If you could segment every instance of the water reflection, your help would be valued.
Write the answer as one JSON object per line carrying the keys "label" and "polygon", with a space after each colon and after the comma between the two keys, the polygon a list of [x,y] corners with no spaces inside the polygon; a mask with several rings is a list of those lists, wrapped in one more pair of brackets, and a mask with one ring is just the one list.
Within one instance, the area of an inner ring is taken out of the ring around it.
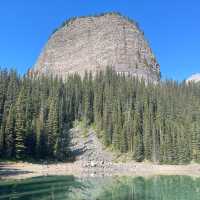
{"label": "water reflection", "polygon": [[49,176],[47,177],[40,177],[18,181],[9,181],[1,182],[0,185],[0,199],[21,199],[25,200],[34,199],[46,200],[53,199],[51,200],[58,199],[71,199],[72,194],[74,197],[73,196],[74,200],[76,196],[74,195],[77,193],[72,190],[83,191],[86,186],[72,176]]}
{"label": "water reflection", "polygon": [[30,200],[28,199],[37,200],[37,199],[44,200],[54,199],[59,200],[200,200],[200,178],[195,178],[184,176],[158,176],[150,178],[138,177],[116,177],[77,179],[72,176],[50,176],[48,177],[41,177],[23,180],[21,181],[6,181],[0,182],[0,199],[17,199]]}
{"label": "water reflection", "polygon": [[184,176],[160,176],[147,179],[142,177],[130,178],[123,178],[115,180],[113,184],[109,187],[105,188],[98,197],[98,199],[105,200],[200,200],[200,178],[194,179],[190,177]]}

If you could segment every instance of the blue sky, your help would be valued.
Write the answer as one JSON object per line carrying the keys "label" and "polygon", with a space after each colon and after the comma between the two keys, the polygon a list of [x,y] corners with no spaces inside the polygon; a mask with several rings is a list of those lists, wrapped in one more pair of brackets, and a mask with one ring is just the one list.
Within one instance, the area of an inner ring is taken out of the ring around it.
{"label": "blue sky", "polygon": [[0,66],[5,67],[14,67],[21,73],[25,73],[35,62],[40,52],[53,30],[61,24],[66,19],[75,16],[79,16],[91,14],[96,14],[109,11],[118,11],[127,16],[137,21],[142,29],[154,52],[161,67],[161,71],[163,78],[167,78],[179,80],[183,80],[192,74],[200,71],[200,0],[136,0],[2,0],[0,3]]}

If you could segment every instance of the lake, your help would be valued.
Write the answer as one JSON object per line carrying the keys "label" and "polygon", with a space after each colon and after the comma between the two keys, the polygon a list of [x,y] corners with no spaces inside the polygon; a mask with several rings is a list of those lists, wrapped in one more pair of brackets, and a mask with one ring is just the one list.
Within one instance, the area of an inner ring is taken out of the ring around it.
{"label": "lake", "polygon": [[36,200],[102,200],[200,200],[200,178],[195,178],[187,176],[156,176],[148,178],[142,177],[107,177],[95,178],[97,177],[89,178],[76,178],[72,176],[47,176],[45,177],[38,177],[17,181],[9,180],[0,182],[0,199],[11,200],[11,199]]}

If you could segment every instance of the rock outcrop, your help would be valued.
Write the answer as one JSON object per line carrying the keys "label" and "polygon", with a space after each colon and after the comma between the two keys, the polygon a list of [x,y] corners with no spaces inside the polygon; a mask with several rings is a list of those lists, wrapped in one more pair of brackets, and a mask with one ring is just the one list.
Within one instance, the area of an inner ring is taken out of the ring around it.
{"label": "rock outcrop", "polygon": [[85,71],[90,71],[95,74],[97,71],[106,69],[106,67],[111,67],[119,73],[129,73],[137,76],[140,78],[142,77],[146,80],[155,81],[157,82],[160,78],[160,68],[147,42],[144,37],[143,33],[135,22],[117,13],[107,13],[102,15],[97,16],[81,17],[70,20],[61,27],[54,33],[51,36],[38,59],[34,67],[30,73],[33,74],[51,74],[66,77],[66,75],[77,72],[82,76],[84,75]]}
{"label": "rock outcrop", "polygon": [[196,73],[198,74],[194,74],[187,79],[186,82],[187,83],[192,82],[196,82],[194,83],[200,82],[200,73]]}

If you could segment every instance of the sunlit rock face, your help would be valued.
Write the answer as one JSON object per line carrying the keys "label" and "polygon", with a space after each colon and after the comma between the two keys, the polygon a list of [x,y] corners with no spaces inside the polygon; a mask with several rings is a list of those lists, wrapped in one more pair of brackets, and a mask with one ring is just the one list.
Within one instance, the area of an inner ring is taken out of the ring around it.
{"label": "sunlit rock face", "polygon": [[194,83],[200,82],[200,73],[196,73],[198,74],[194,74],[187,79],[186,82],[187,83],[192,82],[196,82]]}
{"label": "sunlit rock face", "polygon": [[131,74],[138,77],[155,82],[159,81],[160,77],[160,68],[152,51],[144,37],[143,33],[135,22],[117,13],[108,13],[97,16],[81,17],[70,20],[67,22],[53,34],[51,36],[40,55],[34,67],[30,72],[32,74],[43,74],[47,75],[51,74],[64,77],[69,74],[77,72],[82,76],[84,75],[85,71],[90,71],[94,74],[100,70],[104,70],[108,67],[111,67],[119,73]]}

